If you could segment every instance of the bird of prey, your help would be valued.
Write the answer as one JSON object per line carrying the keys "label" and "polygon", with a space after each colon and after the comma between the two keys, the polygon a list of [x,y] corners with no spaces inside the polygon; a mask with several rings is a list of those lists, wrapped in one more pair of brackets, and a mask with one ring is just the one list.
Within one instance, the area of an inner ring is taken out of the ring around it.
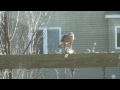
{"label": "bird of prey", "polygon": [[61,40],[59,46],[59,48],[64,48],[65,49],[66,48],[66,44],[69,43],[71,49],[72,49],[72,45],[74,40],[75,39],[74,34],[73,32],[69,32],[68,34],[62,35]]}

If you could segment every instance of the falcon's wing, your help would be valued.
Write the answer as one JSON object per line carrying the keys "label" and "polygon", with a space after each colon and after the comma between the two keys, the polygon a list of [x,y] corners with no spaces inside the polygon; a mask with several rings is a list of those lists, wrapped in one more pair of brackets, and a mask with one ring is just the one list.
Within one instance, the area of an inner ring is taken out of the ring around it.
{"label": "falcon's wing", "polygon": [[59,46],[59,48],[65,48],[65,44],[67,44],[63,41],[65,41],[65,38],[69,35],[64,35],[66,34],[62,35]]}
{"label": "falcon's wing", "polygon": [[61,40],[59,46],[59,48],[64,48],[65,49],[66,48],[66,44],[69,42],[70,42],[70,46],[72,49],[72,45],[74,38],[74,34],[75,33],[71,32],[70,33],[62,35]]}
{"label": "falcon's wing", "polygon": [[65,41],[63,40],[69,35],[63,35],[61,38],[61,42]]}

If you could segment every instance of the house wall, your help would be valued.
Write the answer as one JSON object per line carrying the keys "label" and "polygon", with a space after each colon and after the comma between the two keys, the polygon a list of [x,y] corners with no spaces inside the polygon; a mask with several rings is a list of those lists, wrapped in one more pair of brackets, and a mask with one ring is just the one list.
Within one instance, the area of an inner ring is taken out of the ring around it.
{"label": "house wall", "polygon": [[[54,68],[50,68],[34,69],[27,70],[23,69],[19,70],[13,69],[13,78],[24,79],[30,78],[31,79],[73,79],[71,78],[76,79],[120,79],[120,68],[118,67],[108,67],[104,68],[100,67],[93,68],[95,67],[85,67],[81,68],[74,68],[74,70],[72,73],[71,68],[61,68],[57,69],[59,68],[52,69]],[[72,76],[73,73],[73,78]],[[24,76],[23,74],[24,72]]]}
{"label": "house wall", "polygon": [[11,42],[11,54],[23,54],[23,50],[24,51],[26,46],[28,43],[28,31],[29,27],[28,29],[27,18],[25,16],[24,11],[19,11],[19,14],[18,11],[10,11],[9,14],[9,30]]}
{"label": "house wall", "polygon": [[[61,27],[62,33],[63,34],[67,33],[71,31],[75,33],[75,40],[73,44],[73,48],[76,52],[77,53],[83,53],[87,52],[87,48],[88,49],[92,50],[94,46],[95,41],[96,42],[95,51],[100,52],[104,52],[104,51],[108,52],[109,50],[109,38],[108,25],[108,21],[109,20],[105,19],[105,11],[57,11],[56,10],[50,19],[49,23],[48,23],[47,27]],[[27,25],[28,18],[26,16],[24,11],[20,11],[19,16],[19,22],[27,26],[25,27],[27,28],[28,23]],[[11,20],[12,20],[17,17],[17,11],[11,11],[10,16]],[[34,12],[35,14],[33,15],[37,15],[37,13],[38,12]],[[28,35],[27,31],[25,35],[28,36],[27,33]],[[13,30],[12,28],[11,30]],[[12,46],[14,46],[13,44]]]}
{"label": "house wall", "polygon": [[112,52],[110,51],[120,52],[120,49],[115,49],[115,26],[120,26],[120,19],[108,19],[109,23],[109,51]]}
{"label": "house wall", "polygon": [[[36,21],[38,21],[39,16],[41,17],[40,20],[44,22],[46,19],[44,19],[44,16],[46,15],[43,15],[44,13],[39,14],[41,13],[37,11],[34,11],[32,14],[29,10],[29,12],[21,11],[10,11],[9,14],[9,29],[11,36],[14,32],[15,29],[15,36],[11,42],[11,52],[14,53],[14,49],[15,51],[18,46],[19,48],[21,49],[16,52],[19,54],[23,54],[24,49],[25,51],[26,45],[28,45],[30,37],[29,39],[28,35],[29,37],[29,30],[32,30],[36,28],[35,27]],[[35,29],[38,29],[39,27],[44,25],[41,25],[41,22],[40,22],[38,22],[38,26],[40,26]],[[24,38],[19,39],[19,37],[20,37],[22,36],[25,38],[23,39]],[[27,53],[28,54],[30,50],[28,50]],[[34,20],[32,20],[33,18]],[[18,19],[18,23],[17,21]],[[35,20],[35,22],[33,21]],[[17,25],[17,29],[16,27]],[[27,43],[24,43],[25,42]]]}
{"label": "house wall", "polygon": [[95,41],[96,43],[95,51],[100,52],[109,51],[109,39],[108,35],[109,37],[108,28],[108,21],[109,20],[105,19],[105,11],[56,11],[52,17],[51,18],[49,22],[48,27],[61,27],[62,33],[63,34],[67,33],[71,31],[75,33],[75,40],[73,44],[73,48],[76,52],[77,53],[83,53],[87,52],[87,49],[93,50],[92,49],[94,46]]}

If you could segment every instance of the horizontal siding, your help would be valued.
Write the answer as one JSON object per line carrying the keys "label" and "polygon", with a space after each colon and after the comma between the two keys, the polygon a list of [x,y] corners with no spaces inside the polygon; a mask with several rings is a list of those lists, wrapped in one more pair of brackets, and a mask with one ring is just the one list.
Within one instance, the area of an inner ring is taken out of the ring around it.
{"label": "horizontal siding", "polygon": [[[17,17],[18,17],[18,23],[16,32],[14,40],[11,42],[11,52],[13,53],[16,48],[17,47],[21,47],[22,51],[22,52],[18,53],[21,54],[23,53],[23,49],[25,49],[26,46],[24,45],[22,48],[21,45],[23,45],[23,39],[20,43],[19,41],[20,45],[19,43],[18,46],[17,45],[17,37],[21,36],[22,31],[24,33],[22,34],[24,37],[26,41],[26,45],[27,45],[29,41],[28,40],[28,30],[35,28],[35,24],[37,20],[38,22],[39,15],[41,18],[39,19],[45,21],[49,18],[48,17],[47,15],[46,18],[44,18],[45,14],[46,13],[43,13],[47,11],[41,11],[42,12],[38,11],[32,11],[32,14],[31,11],[27,11],[27,13],[24,12],[26,11],[11,11],[9,13],[9,30],[11,35],[15,29],[16,25]],[[40,22],[39,22],[37,28],[39,28],[39,26],[44,26],[40,24],[42,23]],[[33,25],[32,18],[36,19],[35,20],[35,22]],[[19,18],[18,16],[18,12],[19,12]],[[32,16],[33,13],[33,18]],[[30,23],[30,28],[29,26]]]}
{"label": "horizontal siding", "polygon": [[[10,11],[9,14],[9,31],[10,35],[12,35],[15,29],[16,28],[16,32],[15,32],[13,40],[11,42],[11,54],[22,54],[25,48],[28,43],[28,28],[29,30],[26,18],[25,13],[24,11],[19,11],[19,17],[18,15],[18,11]],[[18,20],[17,29],[16,27],[17,19],[18,16]],[[25,39],[22,38],[20,39],[21,36],[25,37],[23,38]]]}
{"label": "horizontal siding", "polygon": [[113,74],[114,75],[115,75],[116,80],[117,79],[120,79],[120,68],[118,67],[107,67],[106,70],[106,79],[111,79]]}
{"label": "horizontal siding", "polygon": [[[73,79],[71,78],[76,79],[120,79],[120,67],[106,67],[104,72],[102,68],[103,67],[95,67],[97,68],[91,67],[87,67],[85,68],[75,68],[73,74],[73,78],[72,76],[72,72],[70,68],[58,68],[54,69],[52,68],[46,69],[48,68],[44,69],[38,69],[24,70],[26,69],[22,70],[23,69],[19,70],[21,69],[18,70],[14,69],[13,72],[14,72],[13,74],[13,78],[20,78],[18,79],[25,78],[25,79],[30,76],[32,76],[29,78],[34,79]],[[115,75],[115,78],[112,78],[112,75]]]}
{"label": "horizontal siding", "polygon": [[106,10],[105,15],[120,15],[120,11],[107,11]]}
{"label": "horizontal siding", "polygon": [[120,19],[109,19],[109,51],[113,51],[120,52],[119,48],[118,50],[116,49],[115,48],[115,26],[120,26]]}
{"label": "horizontal siding", "polygon": [[[108,21],[109,20],[105,19],[105,11],[56,11],[52,16],[50,19],[49,24],[48,22],[48,27],[61,27],[62,29],[62,34],[69,33],[67,32],[73,31],[75,34],[75,40],[73,44],[73,47],[77,54],[82,52],[82,53],[86,52],[86,49],[90,49],[92,48],[94,43],[96,42],[97,43],[96,50],[97,51],[101,52],[105,51],[109,51],[109,45],[108,25]],[[20,21],[23,24],[27,24],[27,20],[28,20],[26,16],[24,11],[20,11],[19,23]],[[17,14],[18,12],[16,11],[10,13],[10,15],[12,19],[15,18],[16,20]],[[34,15],[38,15],[36,16],[40,15],[37,13],[40,13],[36,11],[35,13],[34,11]],[[12,46],[14,47],[14,43]],[[30,14],[30,13],[31,12],[27,13]],[[26,35],[27,37],[27,32]],[[29,20],[31,20],[30,18]],[[13,30],[12,28],[11,30]]]}
{"label": "horizontal siding", "polygon": [[83,52],[83,53],[89,48],[90,50],[93,46],[94,42],[98,43],[97,44],[96,49],[96,51],[102,52],[105,51],[109,51],[109,47],[108,32],[108,23],[107,19],[103,18],[105,17],[104,11],[57,11],[52,17],[49,22],[48,26],[51,27],[61,27],[62,29],[62,34],[69,33],[67,32],[73,31],[75,34],[75,40],[73,44],[73,47],[76,52],[79,53]]}

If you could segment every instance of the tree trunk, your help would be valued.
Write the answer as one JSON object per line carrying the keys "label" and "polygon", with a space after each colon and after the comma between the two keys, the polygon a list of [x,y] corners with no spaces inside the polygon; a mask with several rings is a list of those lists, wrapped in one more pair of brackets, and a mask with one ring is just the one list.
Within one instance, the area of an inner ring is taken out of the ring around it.
{"label": "tree trunk", "polygon": [[[9,12],[8,11],[4,11],[4,13],[1,18],[2,19],[2,23],[1,23],[3,31],[5,31],[3,33],[3,37],[4,41],[3,39],[4,43],[3,41],[5,53],[6,55],[10,55],[10,44],[9,37],[8,24],[8,16]],[[10,73],[9,74],[9,79],[12,79],[12,69],[9,69]]]}
{"label": "tree trunk", "polygon": [[5,53],[9,55],[10,55],[10,44],[9,37],[8,24],[8,13],[10,12],[6,11],[5,11],[1,18],[2,18],[2,23],[1,24],[4,32],[3,33],[4,38],[3,36],[4,40],[4,43],[2,43],[6,46],[3,48],[5,49]]}

